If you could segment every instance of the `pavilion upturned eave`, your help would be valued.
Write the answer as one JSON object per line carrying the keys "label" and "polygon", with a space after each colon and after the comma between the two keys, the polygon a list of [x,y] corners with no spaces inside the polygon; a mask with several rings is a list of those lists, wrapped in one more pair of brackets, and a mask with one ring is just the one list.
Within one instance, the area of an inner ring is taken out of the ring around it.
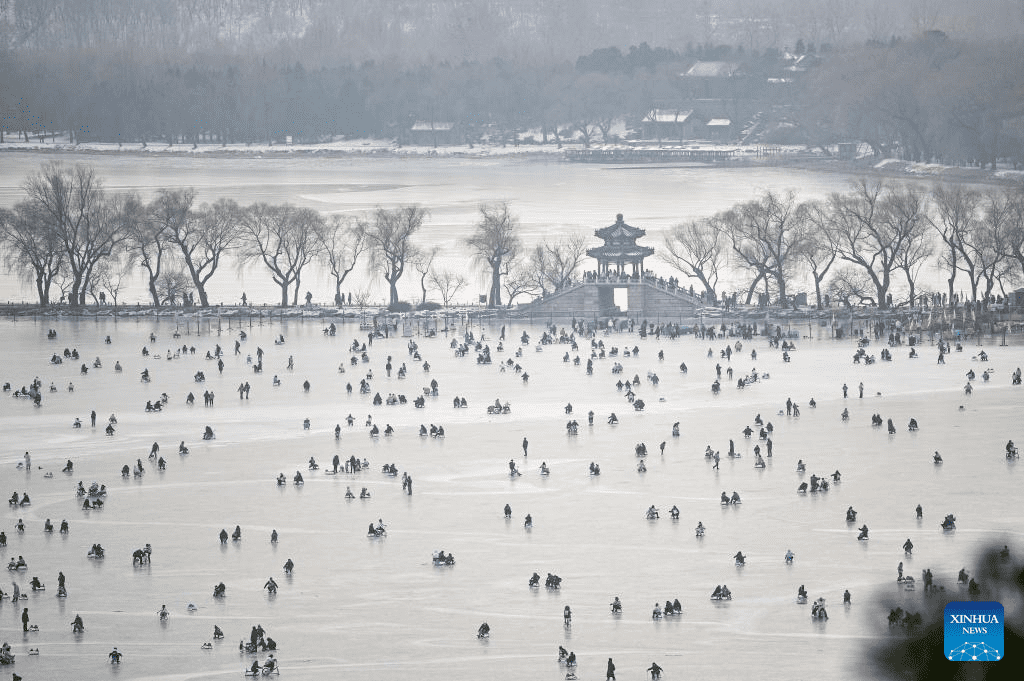
{"label": "pavilion upturned eave", "polygon": [[599,260],[623,260],[642,259],[650,256],[654,254],[654,250],[652,247],[633,245],[633,248],[625,249],[612,248],[607,246],[603,246],[587,249],[587,255]]}

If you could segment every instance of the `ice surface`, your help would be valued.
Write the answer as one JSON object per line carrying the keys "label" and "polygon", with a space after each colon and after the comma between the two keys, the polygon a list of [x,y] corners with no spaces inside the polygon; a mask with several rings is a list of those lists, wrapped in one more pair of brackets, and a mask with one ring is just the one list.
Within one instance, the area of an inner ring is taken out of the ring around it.
{"label": "ice surface", "polygon": [[[596,360],[594,376],[561,359],[569,346],[522,347],[529,383],[496,363],[512,355],[525,327],[537,341],[541,328],[513,324],[492,366],[453,356],[448,337],[416,338],[430,374],[409,356],[406,338],[377,339],[368,350],[371,362],[350,366],[348,345],[367,334],[348,324],[327,338],[316,321],[250,327],[239,356],[232,354],[238,326],[189,335],[172,320],[25,320],[0,322],[5,361],[0,377],[17,388],[38,376],[46,388],[41,409],[5,393],[0,400],[0,492],[29,492],[32,506],[1,511],[8,542],[0,560],[24,554],[30,569],[12,576],[24,593],[35,574],[48,586],[25,603],[40,633],[21,635],[19,606],[0,604],[0,636],[12,643],[23,678],[209,679],[238,677],[251,660],[236,647],[258,623],[279,643],[283,679],[561,679],[556,646],[577,652],[580,678],[599,678],[610,655],[624,678],[636,678],[656,659],[670,678],[702,678],[754,668],[761,679],[790,679],[813,659],[827,661],[832,679],[862,679],[864,647],[888,631],[875,595],[893,596],[913,611],[919,594],[896,593],[896,563],[914,577],[927,566],[948,590],[982,544],[1012,542],[1022,524],[1017,466],[1002,456],[1006,439],[1024,442],[1018,417],[1022,388],[1010,386],[1009,373],[1024,360],[1021,347],[987,344],[988,366],[973,360],[974,344],[937,366],[935,348],[926,344],[917,360],[898,347],[891,363],[852,365],[854,343],[800,339],[789,364],[758,338],[727,362],[716,355],[725,342],[612,335],[601,337],[607,347],[640,347],[639,357]],[[753,445],[740,431],[759,413],[774,424],[774,454],[763,471],[753,468]],[[771,377],[740,391],[728,380],[717,398],[708,390],[718,362],[742,375],[755,367]],[[74,492],[77,481],[106,483],[109,493],[104,510],[85,512]],[[799,481],[840,469],[843,481],[825,494],[797,495]],[[829,621],[813,622],[794,596],[800,584],[829,605]],[[409,405],[374,407],[357,383],[371,369],[373,392],[406,394]],[[369,459],[370,471],[332,476],[323,473],[334,454]],[[646,411],[636,413],[613,384],[637,374]],[[652,604],[679,598],[684,615],[652,622]],[[527,588],[532,572],[562,576],[561,591]],[[964,396],[965,372],[991,367],[995,377]],[[844,512],[851,504],[871,530],[870,541],[860,543]],[[414,478],[411,497],[380,468],[390,462]],[[394,437],[370,439],[363,424],[367,416],[396,428]],[[410,404],[433,377],[441,390],[421,411]],[[141,479],[121,479],[119,470],[141,457],[148,470]],[[52,366],[48,358],[66,347],[77,348],[83,359]],[[226,351],[224,374],[202,357],[217,343]],[[150,542],[152,565],[133,568],[130,553]],[[367,540],[366,526],[382,518],[389,528],[386,540]],[[432,567],[431,553],[441,549],[456,555],[455,567]],[[144,413],[143,406],[166,391],[171,401],[163,413]],[[417,436],[420,423],[444,425],[445,440]],[[385,377],[386,356],[408,367],[408,378]],[[276,486],[275,476],[303,471],[305,486]],[[68,536],[42,532],[46,518],[71,523]],[[582,425],[576,438],[565,435],[567,401]],[[895,436],[869,425],[876,412],[898,424]],[[243,541],[222,546],[216,534],[239,524]],[[488,416],[485,406],[497,399],[512,403],[511,415]],[[725,582],[735,595],[731,602],[710,602],[710,591]],[[168,466],[161,474],[146,456],[155,440]],[[647,443],[647,474],[637,474],[634,446]],[[788,396],[802,407],[799,419],[776,414]],[[724,452],[719,472],[702,455],[707,444]],[[495,351],[499,327],[472,328]],[[255,375],[245,361],[265,349],[265,372]],[[370,489],[372,499],[345,501],[345,487]],[[741,493],[742,506],[720,507],[721,491]],[[119,418],[116,436],[106,438],[101,428],[112,411]],[[958,530],[945,534],[938,526],[946,512],[956,514]],[[167,350],[193,344],[197,354],[166,360]],[[67,576],[68,599],[55,598],[59,570]],[[103,562],[85,557],[96,541],[108,550]],[[106,662],[113,645],[126,656],[118,669]],[[261,588],[270,575],[282,586],[272,599]],[[79,366],[99,356],[104,366],[80,376]],[[227,637],[203,651],[216,623]],[[613,618],[607,604],[618,594],[625,612]],[[74,614],[82,614],[87,632],[71,634]],[[31,472],[15,468],[27,449],[33,458]],[[474,637],[483,620],[492,627],[489,641]],[[163,626],[155,613],[165,602],[172,614]],[[201,406],[207,388],[217,394],[213,409]],[[561,623],[565,604],[574,612],[571,630]],[[223,580],[228,597],[214,600],[212,588]],[[251,399],[240,400],[235,388],[248,381]],[[643,518],[652,503],[662,512],[657,522]],[[215,441],[200,440],[207,423],[217,432]],[[732,437],[742,458],[724,457]],[[731,557],[742,549],[747,566],[736,568]],[[76,466],[72,477],[59,471],[69,457]],[[468,409],[452,408],[455,395],[467,397]],[[900,548],[909,536],[916,547],[910,558]],[[841,606],[843,589],[852,591],[853,607]],[[698,520],[708,528],[702,541],[693,535]],[[182,439],[192,449],[186,458],[175,453]],[[587,475],[590,461],[601,464],[601,476]],[[306,471],[308,457],[315,456],[322,470]],[[806,477],[795,472],[797,458],[807,462]],[[292,577],[282,572],[288,557],[296,563]],[[198,396],[196,407],[183,404],[189,390]],[[509,478],[510,457],[524,474]],[[672,504],[682,511],[678,523],[668,518]],[[610,374],[613,360],[624,365],[622,376]],[[905,428],[910,416],[921,425],[915,434]],[[841,399],[841,383],[851,385],[851,399]],[[13,530],[18,517],[28,525],[24,535]],[[852,388],[864,381],[864,400]],[[148,366],[153,382],[138,378]],[[613,410],[621,423],[606,425]]]}

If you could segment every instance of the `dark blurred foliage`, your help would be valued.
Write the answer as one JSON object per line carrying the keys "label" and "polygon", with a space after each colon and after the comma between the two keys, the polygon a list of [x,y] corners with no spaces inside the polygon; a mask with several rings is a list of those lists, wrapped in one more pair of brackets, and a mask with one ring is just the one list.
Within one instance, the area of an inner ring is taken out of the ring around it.
{"label": "dark blurred foliage", "polygon": [[[1001,556],[1004,546],[995,546],[984,551],[972,576],[979,586],[976,594],[970,594],[965,587],[945,589],[936,588],[917,594],[922,624],[908,629],[899,624],[891,626],[891,639],[872,648],[869,656],[880,677],[904,681],[940,681],[944,680],[969,681],[1005,681],[1021,679],[1024,673],[1024,566],[1021,561]],[[1003,660],[995,662],[956,662],[945,659],[943,611],[948,602],[967,601],[999,601],[1005,608]],[[879,605],[890,611],[898,606],[894,601],[883,600]],[[885,626],[884,612],[879,611],[880,626]]]}

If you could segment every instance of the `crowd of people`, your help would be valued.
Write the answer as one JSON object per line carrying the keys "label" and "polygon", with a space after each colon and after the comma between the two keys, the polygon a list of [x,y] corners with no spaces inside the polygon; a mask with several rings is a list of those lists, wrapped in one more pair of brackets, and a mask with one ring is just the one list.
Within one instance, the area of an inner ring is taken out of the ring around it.
{"label": "crowd of people", "polygon": [[[609,343],[609,349],[594,333],[575,326],[569,331],[552,326],[544,329],[542,336],[542,343],[564,343],[585,357],[589,354],[587,361],[588,373],[593,372],[596,362],[613,357],[628,357],[636,362],[650,361],[654,367],[656,362],[664,361],[664,349],[658,353],[658,359],[641,357],[647,350],[647,345],[642,349],[635,343],[623,343],[623,353]],[[726,336],[728,343],[722,348],[708,348],[708,356],[711,361],[719,360],[728,364],[724,369],[720,362],[715,368],[715,377],[721,377],[724,372],[731,377],[733,357],[743,357],[742,344],[737,338],[750,339],[759,337],[756,328],[752,330],[745,325],[731,329],[723,329],[712,332],[704,330],[701,335],[702,339]],[[776,427],[769,421],[765,422],[758,413],[751,422],[735,430],[753,443],[754,467],[763,470],[769,469],[767,463],[773,456],[773,437]],[[331,475],[364,476],[370,471],[369,462],[356,447],[344,463],[339,455],[334,455],[331,468],[321,467],[312,456],[303,465],[311,479],[324,475]],[[659,384],[657,372],[652,369],[646,370],[647,382],[641,381],[642,369],[630,380],[625,374],[626,382],[621,379],[616,384],[609,380],[606,388],[609,394],[624,398],[635,405],[644,390],[649,403],[654,404],[658,398],[647,395],[646,390],[653,395]],[[507,484],[515,484],[514,479],[532,475],[530,470],[521,465],[529,457],[530,440],[524,435],[519,444],[520,431],[513,430],[516,434],[509,447],[517,454],[508,460],[508,476],[514,480]],[[254,627],[250,642],[240,641],[240,649],[245,655],[277,650],[277,643],[263,635],[262,627]],[[95,482],[88,489],[79,481],[76,495],[84,498],[84,508],[100,508],[104,503],[101,497],[106,497],[106,486]],[[375,335],[371,332],[366,343],[354,342],[351,360],[358,362],[378,362],[384,358],[374,354],[372,348]],[[475,350],[478,356],[485,354],[489,358],[492,352],[489,341],[485,339],[482,331],[477,338],[470,330],[463,334],[461,346]],[[663,604],[656,603],[652,613],[654,619],[680,615],[684,610],[679,598],[666,600]],[[800,405],[789,396],[784,403],[778,398],[779,424],[800,418]],[[784,363],[799,361],[799,350],[794,342],[787,341],[771,345],[779,351],[777,358]],[[279,671],[280,667],[272,652],[262,665],[256,659],[247,670],[253,674],[265,674]],[[648,472],[647,461],[658,458],[649,452],[646,443],[640,442],[633,445],[631,454],[638,460],[643,472]],[[248,380],[240,383],[238,389],[240,401],[249,400],[251,391],[256,403],[261,399],[261,384],[257,381],[255,388]],[[128,480],[139,480],[147,472],[141,456],[133,466],[125,465],[122,470],[123,477]],[[146,412],[154,412],[158,403],[164,409],[180,409],[181,397],[174,398],[164,395],[159,400],[147,402]],[[344,429],[340,422],[333,428],[334,440],[349,443],[349,431],[356,428],[353,417],[349,415],[344,421],[348,425]],[[11,509],[21,509],[31,505],[28,490],[12,491],[9,503]],[[810,475],[810,484],[802,484],[802,491],[818,492],[829,488],[829,483],[824,476]],[[708,475],[717,480],[720,459],[719,452],[709,444],[705,451],[705,457],[715,464],[709,467]],[[157,470],[164,471],[173,466],[160,456],[159,443],[154,442],[149,451],[149,459],[156,463]],[[384,539],[387,535],[387,528],[382,519],[369,523],[367,535],[372,538]],[[237,524],[230,535],[226,527],[220,531],[220,542],[226,546],[229,540],[242,542],[242,528]],[[367,372],[367,377],[362,380],[364,385],[369,386],[370,382],[380,380],[381,373],[391,380],[392,368],[392,356],[388,354],[384,372],[378,372],[378,378],[373,378],[372,370]],[[433,555],[433,564],[440,566],[455,566],[455,561],[451,552],[439,551]],[[723,506],[735,507],[742,503],[739,492],[734,490],[731,495],[725,491],[721,491],[720,500]],[[712,592],[711,599],[717,601],[733,599],[733,592],[724,584],[719,584]],[[207,358],[217,361],[219,373],[223,374],[225,367],[222,351],[219,344],[206,353]],[[492,416],[509,416],[511,411],[508,402],[497,400],[490,410]],[[827,619],[823,597],[815,601],[811,609],[811,616],[817,619]],[[601,472],[601,464],[596,461],[591,461],[588,469],[581,467],[577,470],[578,475],[598,476]],[[382,465],[379,471],[386,477],[397,478],[401,470],[395,462]],[[737,448],[734,441],[730,439],[728,445],[728,457],[738,463],[743,456],[742,447]],[[562,578],[550,572],[542,583],[549,589],[560,589]],[[401,471],[402,494],[412,495],[412,478],[407,472]],[[560,466],[554,476],[546,461],[539,467],[540,475],[555,477],[562,475],[569,468]],[[487,639],[500,633],[485,623],[477,631],[479,639]],[[77,613],[72,623],[73,634],[86,634],[85,622]],[[433,377],[423,391],[425,396],[439,395],[440,385]],[[151,372],[148,366],[143,375],[145,381],[160,383],[161,371],[155,368]],[[17,560],[12,558],[9,569],[16,574],[20,570],[27,569],[27,563],[20,555]],[[749,373],[745,371],[741,374],[752,379],[750,383],[768,378],[766,373],[753,369]],[[566,652],[564,656],[560,655],[560,661],[568,667],[573,667],[577,664],[575,653]],[[428,372],[429,363],[418,364],[421,357],[419,347],[409,345],[410,355],[416,357],[417,365],[424,367],[424,373]],[[655,504],[651,504],[643,515],[650,520],[660,519],[660,514]],[[94,543],[89,553],[91,558],[104,558],[104,548],[98,543]],[[227,584],[222,581],[214,588],[214,597],[227,598]],[[380,430],[370,414],[366,422],[366,432],[373,435]],[[277,594],[279,587],[274,578],[270,577],[264,587],[272,595]],[[573,620],[570,606],[565,604],[563,613],[564,625],[569,626]],[[582,369],[582,361],[571,361],[569,350],[565,355],[570,361],[563,362],[572,370]],[[406,402],[396,396],[393,402],[390,398],[379,406],[399,407]],[[733,558],[736,566],[743,566],[749,557],[738,551]],[[666,437],[659,447],[650,449],[661,457],[666,455],[666,442],[671,440]],[[28,608],[24,608],[22,619],[25,632],[29,632],[32,625],[29,620]],[[607,418],[607,428],[613,428],[619,424],[619,419],[613,411]],[[943,529],[953,530],[955,517],[950,513],[943,523]],[[452,408],[459,409],[466,407],[468,401],[463,397],[452,401]],[[307,380],[303,383],[295,382],[295,387],[303,392],[310,392],[312,385]],[[682,438],[679,421],[672,425],[671,438]],[[622,613],[622,603],[617,595],[612,605],[612,613]],[[122,654],[115,648],[110,654],[111,663],[121,663]],[[359,498],[367,503],[372,499],[367,486],[363,486]],[[646,322],[643,328],[643,338],[649,335],[660,338],[660,329],[648,331]],[[407,380],[408,371],[403,362],[402,369],[392,380]],[[813,410],[818,405],[813,396],[808,396],[801,401]],[[113,413],[107,423],[108,435],[115,436],[111,429],[118,423]],[[677,505],[673,505],[669,514],[674,521],[680,519],[681,512]],[[902,547],[908,557],[915,547],[909,537]],[[646,670],[657,679],[662,670],[656,663]],[[207,407],[213,407],[213,390],[207,390],[204,396]],[[213,429],[208,424],[202,434],[204,440],[213,440]],[[307,481],[297,469],[292,480],[297,486]],[[534,573],[528,585],[539,587],[542,581],[538,573]],[[69,474],[75,470],[75,463],[68,459],[62,472]],[[706,529],[703,522],[699,522],[696,531],[697,539],[704,537]],[[177,452],[183,457],[190,453],[183,439]],[[1006,449],[1007,459],[1017,454],[1011,440]],[[161,621],[171,617],[165,604],[159,611]],[[294,564],[289,557],[284,570],[286,575],[291,576]],[[258,350],[258,364],[252,365],[247,361],[245,366],[261,366],[264,359],[264,351]],[[38,577],[33,577],[32,588],[38,591],[44,588]],[[528,530],[534,526],[534,518],[528,513],[524,525]],[[918,432],[917,418],[910,418],[909,431]],[[859,539],[868,540],[867,524],[860,528]],[[67,598],[63,572],[59,580],[59,590]],[[806,472],[806,466],[801,459],[797,466],[798,475],[803,476]],[[851,506],[847,513],[847,522],[854,522],[857,516]],[[574,408],[571,402],[558,409],[570,415]],[[235,343],[235,353],[241,363],[241,339]],[[567,430],[570,436],[579,435],[579,423]],[[25,525],[20,518],[14,529],[18,532],[25,532]],[[588,427],[594,428],[594,410],[588,413]],[[388,424],[384,431],[384,435],[391,435],[399,432]],[[294,356],[288,355],[288,371],[294,371]],[[25,463],[19,465],[23,468],[31,469],[31,460],[26,452]],[[832,474],[832,486],[840,482],[839,470]],[[548,442],[533,446],[544,451],[551,451]],[[614,678],[614,664],[608,659],[609,678]],[[844,604],[848,606],[852,603],[848,589],[844,594]],[[188,348],[183,346],[179,354],[195,355],[194,347],[187,353]],[[214,640],[223,637],[223,631],[216,625]],[[858,386],[859,399],[863,399],[865,392],[864,383]],[[511,505],[505,504],[504,517],[511,518]],[[873,418],[873,425],[881,425],[882,417],[876,413]],[[848,400],[848,389],[845,384],[842,388],[842,400]],[[92,411],[89,417],[92,426],[96,427],[96,412]],[[162,355],[159,351],[146,349],[145,356]],[[69,532],[67,520],[61,522],[61,533]],[[793,553],[787,550],[785,563],[793,563]],[[47,518],[43,531],[53,531],[53,526]],[[275,345],[282,345],[285,338],[281,335],[275,339]],[[83,421],[79,417],[75,427],[85,430]],[[888,422],[890,435],[895,433],[891,417]],[[680,374],[684,381],[687,370],[684,362]],[[6,542],[6,536],[0,531],[0,547]],[[438,429],[431,425],[430,435],[438,436]],[[756,349],[750,352],[751,361],[757,361]],[[303,430],[311,430],[310,420],[306,419]],[[349,486],[345,497],[356,498]],[[282,472],[278,479],[279,485],[287,481]],[[94,371],[102,368],[102,362],[94,362]],[[512,365],[502,364],[501,371],[505,370],[507,366],[520,367],[518,362]],[[13,654],[7,645],[4,655],[9,654],[13,663]],[[523,346],[529,343],[529,336],[520,339]],[[271,543],[277,542],[277,530],[272,535]],[[385,545],[396,540],[392,538],[376,545]],[[573,401],[579,402],[583,400],[583,396],[574,396]],[[279,387],[281,382],[276,375],[274,385]],[[500,342],[504,341],[505,331],[502,327]],[[691,347],[690,355],[700,355],[703,351],[693,352]],[[427,434],[425,427],[421,425],[420,434]],[[353,399],[373,399],[368,397],[353,396]],[[520,460],[516,459],[520,446],[522,451]],[[16,593],[14,600],[19,602],[21,595]],[[155,336],[150,338],[151,345],[156,342]],[[803,592],[802,597],[805,603],[808,597]],[[760,454],[762,445],[765,449],[765,455]],[[1019,369],[1011,377],[1019,377]],[[526,359],[521,359],[522,364],[526,365]],[[622,371],[613,371],[612,376]],[[482,420],[489,417],[481,414]],[[160,418],[153,415],[145,418]],[[525,365],[521,370],[525,376]],[[195,375],[198,382],[200,372]],[[495,422],[508,423],[499,419]],[[744,386],[751,385],[745,380]],[[334,334],[324,334],[328,338]],[[168,350],[168,360],[172,356]],[[987,357],[978,361],[987,361]],[[920,518],[920,506],[917,514]],[[178,357],[178,350],[173,354]],[[934,462],[941,462],[941,457]],[[632,330],[631,325],[626,333]],[[846,407],[844,413],[849,414]]]}

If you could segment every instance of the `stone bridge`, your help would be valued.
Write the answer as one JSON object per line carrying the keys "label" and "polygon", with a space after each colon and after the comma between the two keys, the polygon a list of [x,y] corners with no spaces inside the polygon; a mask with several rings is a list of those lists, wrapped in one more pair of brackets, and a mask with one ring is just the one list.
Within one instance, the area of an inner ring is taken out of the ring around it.
{"label": "stone bridge", "polygon": [[519,306],[516,311],[521,315],[535,317],[596,319],[614,317],[627,317],[654,322],[659,319],[663,321],[679,321],[696,318],[702,304],[698,298],[681,289],[647,279],[609,280],[587,281],[537,299],[528,304]]}

